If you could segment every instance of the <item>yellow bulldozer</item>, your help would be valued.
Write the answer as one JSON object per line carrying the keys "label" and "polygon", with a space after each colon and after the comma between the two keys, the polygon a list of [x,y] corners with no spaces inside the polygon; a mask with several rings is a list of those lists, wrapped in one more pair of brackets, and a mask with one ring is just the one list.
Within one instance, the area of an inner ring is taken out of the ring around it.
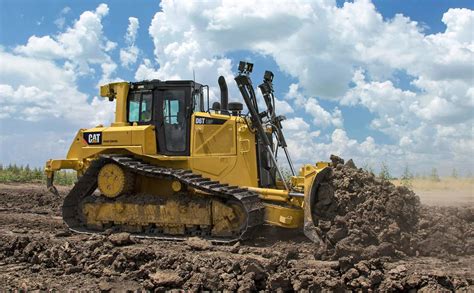
{"label": "yellow bulldozer", "polygon": [[[331,171],[328,163],[306,164],[296,173],[288,151],[281,124],[285,117],[276,115],[272,72],[266,71],[260,89],[267,108],[260,112],[250,76],[254,64],[240,61],[235,80],[246,106],[246,114],[242,103],[228,101],[228,89],[224,77],[218,77],[222,101],[209,104],[209,87],[189,80],[171,81],[152,80],[137,82],[121,82],[111,83],[100,87],[100,95],[116,102],[115,121],[109,126],[99,125],[93,128],[80,129],[73,140],[66,159],[50,160],[46,163],[47,187],[52,192],[57,193],[54,183],[54,172],[61,169],[77,170],[78,180],[64,200],[62,211],[64,221],[72,231],[82,233],[100,233],[106,231],[125,231],[141,237],[176,240],[197,236],[219,243],[231,242],[248,238],[264,224],[294,229],[303,228],[304,234],[317,243],[322,239],[316,224],[319,216],[317,206],[323,204],[332,191],[327,179]],[[283,151],[292,174],[284,177],[278,160],[278,149]]]}

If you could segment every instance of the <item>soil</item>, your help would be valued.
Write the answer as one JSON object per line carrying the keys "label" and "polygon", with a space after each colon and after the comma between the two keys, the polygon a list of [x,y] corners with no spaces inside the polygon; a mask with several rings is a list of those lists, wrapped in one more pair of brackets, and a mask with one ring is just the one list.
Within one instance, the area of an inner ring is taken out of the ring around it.
{"label": "soil", "polygon": [[335,156],[331,156],[332,164],[332,171],[328,177],[328,183],[322,186],[318,199],[313,209],[313,218],[320,234],[325,241],[325,245],[320,245],[317,250],[316,259],[331,260],[348,259],[352,262],[379,257],[400,259],[409,256],[455,256],[472,255],[474,251],[474,209],[472,205],[465,207],[422,207],[418,196],[411,190],[402,186],[396,186],[387,180],[380,180],[370,173],[362,169],[358,169],[351,160],[344,164],[344,160]]}
{"label": "soil", "polygon": [[[337,200],[337,208],[344,207],[349,215],[340,220],[340,211],[333,212],[334,219],[328,220],[321,231],[331,239],[339,238],[335,247],[328,247],[324,252],[297,230],[286,230],[265,226],[253,239],[231,245],[215,245],[199,238],[191,238],[183,242],[176,242],[136,239],[125,233],[94,236],[70,233],[62,222],[60,207],[68,188],[61,188],[59,197],[52,195],[42,185],[28,184],[0,184],[0,289],[5,290],[69,290],[122,291],[139,289],[160,291],[183,289],[192,291],[209,290],[255,291],[348,290],[407,291],[412,289],[423,291],[474,291],[474,250],[473,207],[425,207],[411,191],[398,189],[375,181],[369,188],[385,190],[391,195],[386,197],[384,191],[355,200],[343,188],[335,197],[347,196],[346,205]],[[345,167],[339,167],[340,174],[334,171],[333,184],[344,178]],[[350,167],[354,183],[360,181],[359,169]],[[373,197],[381,198],[383,206],[377,204]],[[359,205],[366,207],[361,215]],[[336,227],[346,231],[337,233]],[[366,203],[372,198],[372,206]]]}

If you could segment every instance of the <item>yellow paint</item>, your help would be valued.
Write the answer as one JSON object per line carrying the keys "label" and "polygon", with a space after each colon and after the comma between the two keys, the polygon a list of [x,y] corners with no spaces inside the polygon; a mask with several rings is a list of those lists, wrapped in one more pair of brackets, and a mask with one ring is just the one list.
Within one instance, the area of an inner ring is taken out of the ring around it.
{"label": "yellow paint", "polygon": [[297,228],[303,226],[303,214],[300,208],[284,206],[269,203],[265,203],[265,221],[269,224],[286,228]]}
{"label": "yellow paint", "polygon": [[122,168],[115,164],[110,163],[103,166],[99,172],[98,177],[98,187],[103,195],[109,198],[114,198],[121,194],[121,193],[125,191],[126,183],[126,177],[125,173]]}
{"label": "yellow paint", "polygon": [[225,205],[217,201],[183,201],[176,198],[164,202],[163,204],[157,204],[147,203],[143,204],[125,203],[86,203],[83,207],[83,212],[89,225],[101,229],[103,225],[110,223],[133,226],[146,227],[152,224],[163,229],[164,233],[175,235],[184,234],[186,227],[209,227],[212,225],[211,235],[221,237],[230,236],[234,233],[238,232],[245,219],[242,215],[240,208]]}
{"label": "yellow paint", "polygon": [[[109,127],[99,126],[88,129],[80,129],[73,140],[66,158],[61,160],[49,160],[46,165],[46,174],[50,177],[59,169],[75,169],[81,175],[98,155],[106,153],[121,154],[130,154],[151,164],[164,167],[189,169],[196,173],[208,178],[232,185],[258,188],[258,175],[255,133],[249,128],[247,118],[203,112],[193,113],[191,117],[190,135],[190,156],[166,156],[158,153],[156,129],[154,125],[131,125],[127,121],[127,99],[129,84],[125,82],[107,84],[100,88],[100,95],[116,101],[116,112],[115,121]],[[194,206],[187,207],[182,204],[168,202],[163,205],[112,204],[101,206],[89,206],[86,210],[91,216],[87,219],[97,224],[113,221],[144,223],[166,223],[166,231],[182,234],[189,220],[191,224],[208,225],[212,214],[213,233],[226,233],[239,225],[239,216],[245,215],[236,207],[230,207],[217,202],[206,208]],[[291,197],[284,189],[280,182],[275,189],[263,189],[255,190],[265,202],[266,212],[266,221],[271,224],[291,228],[302,226],[304,200],[300,197]],[[135,192],[170,197],[176,196],[177,192],[183,189],[179,183],[136,176]],[[315,165],[305,165],[296,176],[290,177],[293,190],[303,193],[307,197],[315,176],[328,164],[319,162]],[[88,145],[83,138],[84,132],[102,132],[102,145]],[[225,120],[224,124],[195,124],[195,117],[202,117]],[[120,188],[120,180],[117,180],[118,187],[111,187],[111,191],[102,190],[105,195],[114,195]],[[188,219],[188,213],[197,213],[195,219]],[[188,190],[190,196],[198,196],[199,192]],[[185,213],[181,219],[181,209]]]}
{"label": "yellow paint", "polygon": [[128,82],[117,82],[115,83],[111,83],[107,85],[100,87],[100,95],[103,97],[108,97],[110,101],[116,99],[115,121],[111,126],[121,126],[130,125],[127,121],[127,99],[128,93],[130,86]]}
{"label": "yellow paint", "polygon": [[182,185],[179,181],[175,180],[173,180],[171,186],[173,191],[176,192],[177,192],[181,191],[182,187]]}

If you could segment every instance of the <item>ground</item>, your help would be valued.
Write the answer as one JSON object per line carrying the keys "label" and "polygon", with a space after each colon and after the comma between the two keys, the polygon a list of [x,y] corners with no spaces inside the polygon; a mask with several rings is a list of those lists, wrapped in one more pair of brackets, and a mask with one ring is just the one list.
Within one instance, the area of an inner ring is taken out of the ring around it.
{"label": "ground", "polygon": [[[251,240],[231,245],[216,245],[194,238],[178,243],[163,241],[133,239],[127,234],[115,234],[108,236],[93,236],[70,233],[64,225],[60,215],[61,201],[70,188],[64,187],[60,188],[61,197],[57,197],[47,192],[46,188],[37,184],[0,184],[0,287],[4,289],[34,289],[123,291],[129,289],[154,289],[158,291],[175,288],[243,291],[264,290],[321,290],[374,289],[384,291],[418,289],[422,291],[474,291],[474,257],[472,253],[463,255],[449,254],[437,257],[427,257],[375,258],[351,263],[344,260],[322,261],[315,258],[315,245],[304,237],[301,231],[275,229],[271,227],[265,227],[258,236]],[[422,203],[433,205],[454,205],[472,207],[472,188],[469,195],[442,190],[419,193]]]}

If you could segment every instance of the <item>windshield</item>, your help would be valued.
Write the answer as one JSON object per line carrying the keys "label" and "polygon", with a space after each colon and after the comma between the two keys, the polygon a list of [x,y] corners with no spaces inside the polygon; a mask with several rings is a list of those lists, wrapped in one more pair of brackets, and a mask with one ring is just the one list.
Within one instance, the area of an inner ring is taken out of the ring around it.
{"label": "windshield", "polygon": [[129,97],[128,110],[129,110],[128,121],[132,123],[135,122],[147,122],[151,121],[152,115],[152,92],[148,91],[144,92],[138,92],[130,93]]}

